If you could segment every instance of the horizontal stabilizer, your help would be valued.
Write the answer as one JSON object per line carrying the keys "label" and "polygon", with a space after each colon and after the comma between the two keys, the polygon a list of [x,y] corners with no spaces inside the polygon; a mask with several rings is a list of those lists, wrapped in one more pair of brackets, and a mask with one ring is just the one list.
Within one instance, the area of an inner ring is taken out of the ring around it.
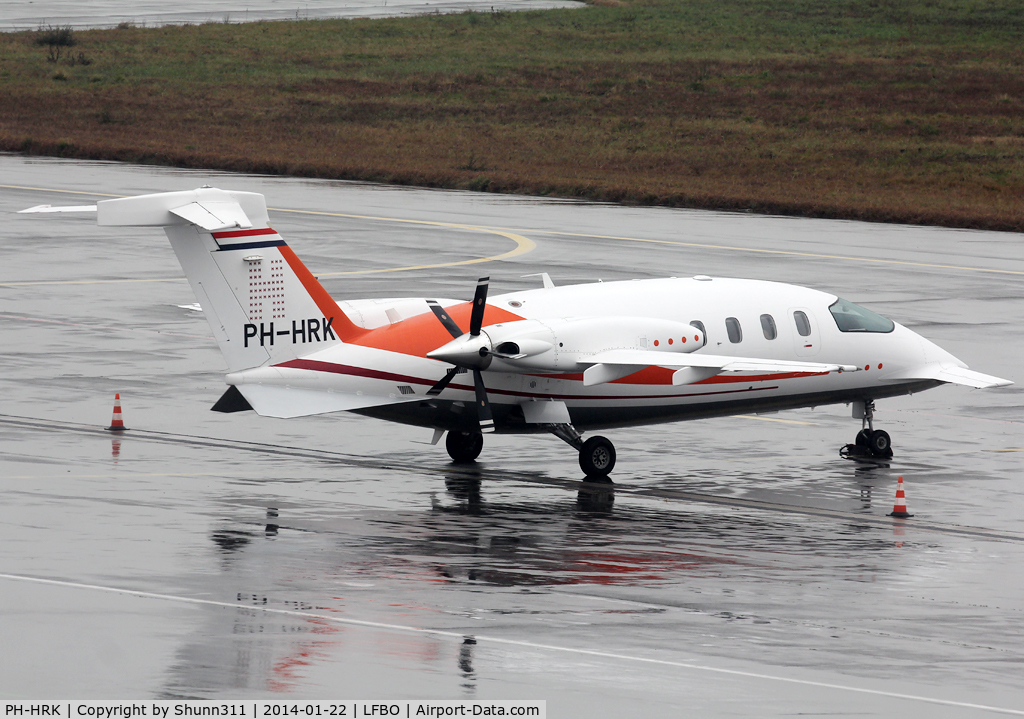
{"label": "horizontal stabilizer", "polygon": [[619,366],[635,371],[641,367],[657,366],[675,369],[694,368],[704,370],[698,373],[681,373],[676,384],[686,384],[722,372],[802,373],[817,374],[858,370],[857,366],[742,357],[722,356],[717,355],[646,350],[612,350],[596,354],[577,364],[582,368],[602,367],[592,375],[594,379],[617,378],[611,368]]}
{"label": "horizontal stabilizer", "polygon": [[928,379],[977,388],[991,388],[1012,385],[1012,381],[981,373],[953,364],[931,364],[887,375],[883,380],[888,381],[921,380]]}
{"label": "horizontal stabilizer", "polygon": [[46,213],[69,212],[97,212],[97,205],[73,206],[64,206],[54,207],[48,204],[39,205],[19,211],[18,214],[33,213]]}
{"label": "horizontal stabilizer", "polygon": [[289,418],[365,408],[414,401],[423,401],[424,397],[408,396],[387,397],[351,394],[311,389],[270,385],[244,384],[238,386],[238,390],[259,415],[282,418]]}
{"label": "horizontal stabilizer", "polygon": [[233,228],[247,229],[253,227],[266,227],[268,221],[265,200],[262,194],[238,191],[224,191],[216,188],[205,187],[194,190],[171,192],[105,200],[98,203],[97,223],[102,226],[142,226],[171,227],[181,225],[194,224],[208,231],[215,231]]}
{"label": "horizontal stabilizer", "polygon": [[64,206],[38,205],[18,212],[21,213],[97,212],[97,224],[105,226],[152,226],[163,227],[192,224],[211,232],[233,229],[246,229],[267,224],[266,204],[262,194],[236,191],[224,191],[214,188],[204,187],[197,190],[161,193],[99,201],[96,205]]}

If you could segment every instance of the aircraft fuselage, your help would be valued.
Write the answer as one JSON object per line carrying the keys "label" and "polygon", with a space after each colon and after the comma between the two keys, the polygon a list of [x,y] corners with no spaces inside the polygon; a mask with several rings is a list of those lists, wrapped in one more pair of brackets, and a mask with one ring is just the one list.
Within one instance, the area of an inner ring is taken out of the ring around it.
{"label": "aircraft fuselage", "polygon": [[[504,372],[498,360],[483,373],[499,432],[542,432],[545,428],[524,421],[520,406],[524,401],[564,401],[576,426],[580,429],[623,426],[794,408],[909,394],[942,384],[930,379],[886,379],[914,367],[932,362],[963,364],[934,344],[895,322],[890,332],[841,331],[829,308],[838,299],[835,295],[784,283],[724,278],[680,278],[587,284],[521,291],[491,297],[484,318],[484,333],[490,328],[492,309],[502,311],[503,324],[517,321],[503,313],[542,323],[548,318],[649,318],[702,327],[706,341],[696,353],[855,365],[860,371],[836,373],[728,373],[680,386],[672,385],[670,368],[648,367],[623,378],[593,386],[584,386],[580,370],[568,367],[562,372]],[[448,429],[472,428],[473,379],[467,374],[457,375],[440,397],[424,398],[424,402],[359,409],[359,413],[399,422]],[[401,355],[402,378],[418,394],[439,380],[449,365],[420,356]],[[646,331],[639,319],[634,340],[650,349],[682,346],[680,337],[660,336]],[[373,301],[373,305],[415,307],[420,300]],[[342,357],[354,354],[346,345],[324,352]],[[428,312],[417,317],[436,333],[434,318]],[[440,344],[444,337],[439,333],[429,344]],[[377,328],[386,334],[392,327]]]}

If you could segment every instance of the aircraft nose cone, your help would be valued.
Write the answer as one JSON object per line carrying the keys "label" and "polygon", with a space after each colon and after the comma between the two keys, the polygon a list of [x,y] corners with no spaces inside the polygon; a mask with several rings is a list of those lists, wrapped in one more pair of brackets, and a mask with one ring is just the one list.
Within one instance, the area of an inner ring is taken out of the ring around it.
{"label": "aircraft nose cone", "polygon": [[473,337],[467,334],[455,339],[443,346],[427,353],[427,357],[447,362],[460,367],[483,369],[490,364],[491,358],[489,354],[490,343],[485,334]]}

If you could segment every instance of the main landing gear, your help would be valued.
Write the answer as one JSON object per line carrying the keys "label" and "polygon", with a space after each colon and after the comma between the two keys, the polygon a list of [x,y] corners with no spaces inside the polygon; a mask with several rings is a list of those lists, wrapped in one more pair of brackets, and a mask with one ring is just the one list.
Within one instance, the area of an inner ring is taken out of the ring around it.
{"label": "main landing gear", "polygon": [[616,456],[614,445],[606,438],[602,436],[595,436],[584,441],[578,431],[570,424],[552,424],[546,426],[548,430],[579,451],[579,464],[588,479],[605,479],[615,466]]}
{"label": "main landing gear", "polygon": [[863,457],[868,456],[881,459],[892,458],[891,439],[888,433],[883,430],[874,430],[873,423],[874,401],[869,400],[853,402],[853,417],[862,419],[862,428],[855,438],[855,443],[840,450],[840,455],[844,457]]}
{"label": "main landing gear", "polygon": [[[602,436],[591,437],[585,441],[577,430],[570,424],[552,424],[545,427],[558,437],[579,451],[579,466],[591,481],[608,481],[607,476],[615,466],[616,456],[614,445],[606,438]],[[466,463],[474,461],[481,453],[483,445],[482,433],[472,432],[448,431],[445,443],[449,455],[455,463]]]}
{"label": "main landing gear", "polygon": [[483,435],[478,432],[470,432],[448,431],[446,439],[446,448],[453,461],[457,463],[466,463],[474,461],[481,453],[483,446]]}

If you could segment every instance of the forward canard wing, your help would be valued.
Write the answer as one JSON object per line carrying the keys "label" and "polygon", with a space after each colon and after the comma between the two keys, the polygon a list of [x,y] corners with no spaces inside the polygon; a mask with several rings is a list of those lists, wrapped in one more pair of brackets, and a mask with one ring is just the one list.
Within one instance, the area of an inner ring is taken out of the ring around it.
{"label": "forward canard wing", "polygon": [[833,372],[857,371],[859,367],[847,365],[714,355],[699,353],[674,353],[645,350],[611,350],[596,354],[577,363],[584,369],[584,386],[592,386],[613,380],[651,366],[658,366],[677,370],[673,375],[673,385],[691,384],[724,372],[757,372],[773,374],[784,373],[826,374]]}
{"label": "forward canard wing", "polygon": [[978,389],[985,389],[1013,385],[1012,381],[974,371],[961,366],[949,363],[933,363],[911,369],[894,373],[884,377],[883,381],[899,381],[929,379],[947,383],[957,384]]}

